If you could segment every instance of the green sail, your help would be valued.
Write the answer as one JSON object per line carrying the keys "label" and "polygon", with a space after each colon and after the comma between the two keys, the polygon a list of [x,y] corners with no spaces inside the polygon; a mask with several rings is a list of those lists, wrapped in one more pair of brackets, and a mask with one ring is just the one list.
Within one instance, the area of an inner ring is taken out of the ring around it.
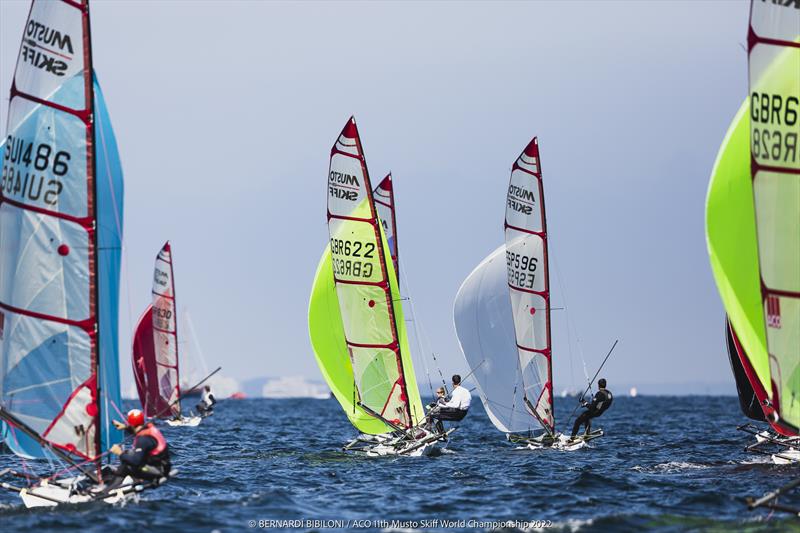
{"label": "green sail", "polygon": [[787,435],[796,435],[800,426],[800,154],[798,150],[798,101],[800,97],[800,51],[793,43],[799,42],[800,15],[779,5],[752,3],[749,62],[750,95],[737,114],[722,144],[711,176],[706,207],[706,234],[712,270],[725,307],[762,391],[760,401],[769,400],[764,409],[775,429]]}
{"label": "green sail", "polygon": [[749,142],[750,136],[749,105],[745,101],[735,116],[720,147],[711,175],[706,204],[706,234],[709,257],[717,287],[732,325],[764,390],[770,390],[771,380],[766,340],[758,263],[758,251],[753,194],[750,173],[750,159]]}
{"label": "green sail", "polygon": [[[358,394],[356,390],[352,366],[344,335],[344,328],[338,299],[334,285],[330,244],[325,250],[317,268],[309,304],[309,335],[319,367],[326,381],[353,425],[360,431],[367,434],[381,434],[391,432],[392,428],[379,419],[370,415],[357,405]],[[411,407],[412,419],[415,424],[425,417],[413,368],[397,279],[392,261],[386,262],[396,322],[407,393]],[[392,257],[384,234],[381,228],[381,239],[386,257]]]}

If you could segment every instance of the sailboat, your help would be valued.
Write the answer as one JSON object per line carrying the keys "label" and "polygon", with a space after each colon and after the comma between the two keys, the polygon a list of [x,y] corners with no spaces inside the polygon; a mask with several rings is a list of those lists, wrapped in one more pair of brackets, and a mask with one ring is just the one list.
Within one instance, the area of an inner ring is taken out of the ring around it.
{"label": "sailboat", "polygon": [[178,333],[177,326],[177,309],[171,244],[167,241],[156,256],[152,292],[153,300],[138,321],[133,339],[132,355],[134,375],[139,398],[145,414],[149,418],[163,418],[170,426],[198,426],[202,417],[194,415],[183,417],[181,406]]}
{"label": "sailboat", "polygon": [[447,436],[428,428],[414,372],[406,331],[395,261],[397,254],[393,196],[390,175],[382,181],[376,192],[372,190],[362,147],[355,120],[351,116],[332,148],[328,181],[328,221],[330,240],[317,269],[309,305],[309,334],[318,364],[326,381],[352,424],[362,434],[344,446],[344,450],[373,455],[423,455],[432,453],[440,439]]}
{"label": "sailboat", "polygon": [[[800,157],[797,128],[797,103],[800,98],[800,78],[797,74],[800,61],[800,12],[792,6],[755,1],[751,5],[748,45],[750,98],[741,106],[725,136],[712,172],[706,202],[706,236],[712,271],[727,314],[726,333],[743,411],[751,418],[768,422],[771,431],[755,430],[750,423],[739,428],[756,435],[757,443],[749,449],[770,454],[775,463],[800,461]],[[764,451],[764,445],[771,445],[776,452]]]}
{"label": "sailboat", "polygon": [[[549,274],[545,209],[538,139],[534,137],[513,165],[506,201],[505,228],[505,242],[481,262],[464,281],[457,294],[454,306],[454,322],[462,352],[473,373],[483,405],[492,423],[511,440],[531,449],[550,447],[567,450],[579,449],[592,439],[602,436],[602,429],[573,441],[557,432],[553,400],[552,355]],[[533,432],[540,429],[544,431],[536,436]]]}
{"label": "sailboat", "polygon": [[24,459],[48,459],[21,462],[27,472],[1,471],[0,477],[18,480],[2,483],[2,488],[18,492],[25,506],[32,507],[101,500],[114,503],[145,487],[128,478],[111,493],[104,483],[108,448],[123,441],[123,434],[112,426],[112,418],[119,418],[121,405],[118,354],[118,303],[122,232],[123,180],[117,147],[106,104],[92,66],[89,6],[87,1],[32,1],[11,89],[0,193],[0,416],[3,439],[12,452]]}

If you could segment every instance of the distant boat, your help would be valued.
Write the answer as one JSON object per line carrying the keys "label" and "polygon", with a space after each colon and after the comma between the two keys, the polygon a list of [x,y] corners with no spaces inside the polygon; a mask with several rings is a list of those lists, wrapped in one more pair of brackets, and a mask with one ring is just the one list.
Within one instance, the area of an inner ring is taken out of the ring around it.
{"label": "distant boat", "polygon": [[242,400],[247,398],[246,394],[242,392],[234,392],[229,398],[229,399],[236,400]]}
{"label": "distant boat", "polygon": [[177,320],[177,299],[175,288],[172,247],[167,241],[157,255],[155,261],[151,303],[140,318],[135,331],[132,349],[133,370],[139,396],[146,417],[165,419],[170,426],[198,426],[201,421],[201,416],[191,415],[186,417],[182,416],[179,361],[179,350]]}
{"label": "distant boat", "polygon": [[638,393],[637,388],[635,387],[631,387],[629,391],[629,395],[632,399],[633,398],[637,397]]}

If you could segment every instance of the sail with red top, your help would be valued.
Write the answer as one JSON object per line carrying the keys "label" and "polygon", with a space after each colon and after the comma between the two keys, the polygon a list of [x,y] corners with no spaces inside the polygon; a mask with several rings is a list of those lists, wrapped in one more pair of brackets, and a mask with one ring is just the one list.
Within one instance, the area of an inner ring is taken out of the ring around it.
{"label": "sail with red top", "polygon": [[7,134],[3,142],[2,179],[0,183],[0,404],[9,416],[2,430],[5,443],[19,456],[45,456],[41,443],[14,429],[14,420],[40,434],[47,446],[91,460],[122,439],[122,433],[112,428],[111,419],[119,416],[120,398],[118,355],[118,302],[122,228],[123,175],[106,105],[92,69],[89,10],[87,0],[34,0],[26,23],[10,94]]}
{"label": "sail with red top", "polygon": [[378,216],[355,120],[351,117],[332,148],[328,178],[328,210],[329,246],[318,267],[309,307],[309,332],[319,366],[333,393],[354,425],[362,432],[376,434],[388,432],[396,428],[408,428],[418,424],[424,415],[411,359],[397,279],[386,235]]}
{"label": "sail with red top", "polygon": [[139,321],[134,336],[132,356],[139,397],[147,417],[179,417],[181,412],[178,354],[178,346],[175,291],[171,244],[167,241],[158,253],[155,263],[152,293],[153,301]]}
{"label": "sail with red top", "polygon": [[549,433],[554,433],[555,425],[553,406],[550,319],[550,302],[546,220],[538,140],[534,137],[513,165],[507,196],[505,223],[506,258],[509,292],[518,354],[524,393],[524,401],[530,413],[535,416]]}
{"label": "sail with red top", "polygon": [[397,229],[395,215],[395,207],[392,175],[390,172],[379,184],[374,190],[373,195],[376,210],[384,231],[390,252],[395,271],[399,279],[399,260],[397,240]]}

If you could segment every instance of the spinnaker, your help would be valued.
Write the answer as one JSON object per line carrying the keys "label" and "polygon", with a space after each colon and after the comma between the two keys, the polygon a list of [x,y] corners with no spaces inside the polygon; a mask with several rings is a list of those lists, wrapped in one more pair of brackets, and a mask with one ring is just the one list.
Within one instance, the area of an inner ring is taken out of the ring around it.
{"label": "spinnaker", "polygon": [[780,4],[752,2],[748,37],[750,96],[737,113],[721,146],[710,180],[706,209],[706,234],[712,270],[730,322],[730,333],[741,364],[765,417],[775,431],[784,436],[797,436],[800,425],[800,157],[797,146],[797,115],[795,111],[800,95],[800,11]]}

